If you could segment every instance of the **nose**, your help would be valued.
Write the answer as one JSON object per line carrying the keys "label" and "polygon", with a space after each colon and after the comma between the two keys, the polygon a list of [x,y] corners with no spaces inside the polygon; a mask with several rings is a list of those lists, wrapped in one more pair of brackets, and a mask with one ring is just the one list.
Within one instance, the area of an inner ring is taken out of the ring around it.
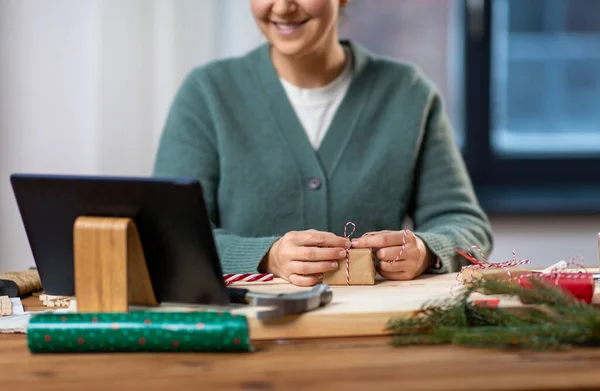
{"label": "nose", "polygon": [[273,0],[272,11],[273,13],[277,14],[282,15],[295,12],[297,9],[297,4],[295,0]]}

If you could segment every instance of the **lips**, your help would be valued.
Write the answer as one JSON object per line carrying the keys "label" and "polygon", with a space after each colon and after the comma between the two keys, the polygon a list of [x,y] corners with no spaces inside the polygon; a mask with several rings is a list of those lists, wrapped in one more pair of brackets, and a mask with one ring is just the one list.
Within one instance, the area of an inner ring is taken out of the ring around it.
{"label": "lips", "polygon": [[299,22],[271,22],[274,27],[276,28],[279,33],[286,35],[292,34],[301,29],[306,23],[310,19],[306,19],[306,20]]}

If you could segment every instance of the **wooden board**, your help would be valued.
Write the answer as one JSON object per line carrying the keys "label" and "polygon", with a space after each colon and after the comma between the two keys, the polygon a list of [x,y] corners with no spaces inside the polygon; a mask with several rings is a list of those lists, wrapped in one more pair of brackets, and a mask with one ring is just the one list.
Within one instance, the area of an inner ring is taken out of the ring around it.
{"label": "wooden board", "polygon": [[[130,310],[169,311],[179,311],[184,312],[213,310],[228,311],[247,316],[249,323],[252,341],[261,341],[285,339],[366,336],[380,336],[389,334],[386,329],[389,320],[396,317],[410,317],[425,304],[432,301],[445,299],[460,294],[460,285],[456,279],[457,273],[442,275],[426,275],[411,281],[395,281],[383,280],[379,277],[373,286],[332,286],[333,296],[332,302],[322,308],[302,314],[291,315],[275,320],[261,321],[256,318],[257,312],[268,308],[243,305],[232,305],[225,307],[179,305],[165,302],[158,307],[148,307],[132,306]],[[247,288],[254,292],[262,292],[275,294],[295,292],[312,289],[294,286],[281,279],[274,279],[273,281],[258,283],[236,283],[231,286]],[[498,300],[501,307],[514,308],[524,307],[518,299],[506,297],[473,293],[472,300]],[[593,303],[600,304],[600,290],[596,290]],[[76,312],[76,301],[72,300],[70,309]],[[598,272],[598,268],[586,268],[591,272]]]}
{"label": "wooden board", "polygon": [[[436,275],[427,275],[412,281],[396,281],[378,280],[374,286],[333,286],[333,299],[330,304],[317,310],[298,315],[288,316],[279,320],[266,322],[257,320],[255,314],[265,308],[244,306],[221,308],[248,316],[252,341],[297,338],[336,337],[386,335],[386,325],[391,318],[411,316],[427,302],[447,298],[454,294],[458,294],[456,274]],[[280,293],[294,292],[309,289],[294,286],[280,279],[276,279],[272,282],[258,283],[234,284],[234,286],[245,287],[257,292]],[[500,307],[523,307],[520,302],[513,298],[501,297]],[[169,305],[162,305],[159,310],[176,310],[189,311],[198,309]],[[475,300],[496,299],[500,297],[475,293],[471,296]],[[596,292],[593,303],[600,303],[600,292]],[[587,269],[594,272],[598,269]]]}
{"label": "wooden board", "polygon": [[[258,309],[244,308],[235,311],[247,315],[250,323],[252,340],[264,340],[286,338],[336,337],[352,336],[387,335],[386,326],[391,318],[411,316],[427,302],[446,298],[456,293],[456,274],[437,276],[427,276],[411,281],[392,281],[378,280],[374,286],[332,286],[333,299],[330,304],[320,309],[303,314],[284,318],[277,321],[261,322],[254,315]],[[291,292],[304,289],[290,285],[280,280],[260,286],[248,284],[244,286],[255,291],[276,293],[281,292]]]}

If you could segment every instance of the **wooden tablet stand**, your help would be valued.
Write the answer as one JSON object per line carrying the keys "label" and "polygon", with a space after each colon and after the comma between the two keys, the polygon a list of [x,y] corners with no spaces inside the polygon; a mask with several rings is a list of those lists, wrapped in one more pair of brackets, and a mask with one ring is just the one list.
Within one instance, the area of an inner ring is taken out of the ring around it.
{"label": "wooden tablet stand", "polygon": [[130,305],[157,306],[158,302],[155,297],[136,225],[131,218],[97,217],[78,217],[74,224],[74,262],[75,292],[78,312],[128,312]]}

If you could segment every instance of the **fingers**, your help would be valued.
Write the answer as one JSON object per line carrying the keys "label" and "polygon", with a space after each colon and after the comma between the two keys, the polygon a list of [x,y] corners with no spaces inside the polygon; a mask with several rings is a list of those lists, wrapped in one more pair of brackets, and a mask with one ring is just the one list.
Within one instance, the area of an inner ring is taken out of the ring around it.
{"label": "fingers", "polygon": [[328,247],[345,249],[350,247],[350,243],[348,239],[336,235],[332,233],[313,230],[309,230],[307,231],[295,232],[291,235],[291,239],[297,246],[309,246]]}
{"label": "fingers", "polygon": [[313,262],[307,261],[291,261],[289,264],[288,269],[291,273],[287,279],[296,286],[312,286],[323,281],[323,273],[338,269],[338,262],[336,261]]}
{"label": "fingers", "polygon": [[302,286],[306,287],[315,285],[322,282],[323,276],[322,274],[316,275],[309,275],[305,276],[297,274],[292,274],[287,278],[291,283],[298,286]]}
{"label": "fingers", "polygon": [[384,261],[380,262],[378,267],[381,271],[392,273],[399,272],[403,272],[409,270],[413,261],[403,259],[398,261]]}
{"label": "fingers", "polygon": [[418,247],[414,245],[405,245],[399,246],[388,247],[377,250],[376,255],[379,260],[387,262],[395,262],[407,259],[419,259],[420,255],[420,251]]}
{"label": "fingers", "polygon": [[394,246],[392,247],[388,247],[377,250],[376,255],[379,260],[391,262],[392,261],[397,261],[406,257],[407,250],[407,246]]}
{"label": "fingers", "polygon": [[322,281],[323,273],[338,269],[338,259],[346,257],[346,251],[351,245],[347,239],[339,237],[331,233],[314,230],[287,232],[272,248],[272,255],[269,259],[274,265],[272,269],[277,270],[280,276],[298,286],[312,286]]}
{"label": "fingers", "polygon": [[346,256],[346,251],[342,248],[330,248],[308,247],[292,247],[285,250],[285,256],[291,260],[300,261],[311,261],[315,262],[322,261],[330,261],[339,259]]}
{"label": "fingers", "polygon": [[352,247],[357,248],[383,248],[387,247],[404,245],[414,242],[414,234],[406,230],[400,231],[384,231],[368,235],[352,240]]}
{"label": "fingers", "polygon": [[377,268],[378,273],[382,276],[387,279],[394,280],[411,280],[417,276],[416,269],[417,271],[416,262],[412,259],[403,259],[396,262],[380,262]]}
{"label": "fingers", "polygon": [[304,275],[319,274],[330,271],[336,270],[338,267],[338,261],[323,261],[319,262],[297,261],[292,261],[289,265],[289,269],[292,273]]}
{"label": "fingers", "polygon": [[367,232],[362,236],[369,236],[376,235],[384,233],[388,233],[393,232],[390,230],[383,230],[379,231],[373,231]]}

